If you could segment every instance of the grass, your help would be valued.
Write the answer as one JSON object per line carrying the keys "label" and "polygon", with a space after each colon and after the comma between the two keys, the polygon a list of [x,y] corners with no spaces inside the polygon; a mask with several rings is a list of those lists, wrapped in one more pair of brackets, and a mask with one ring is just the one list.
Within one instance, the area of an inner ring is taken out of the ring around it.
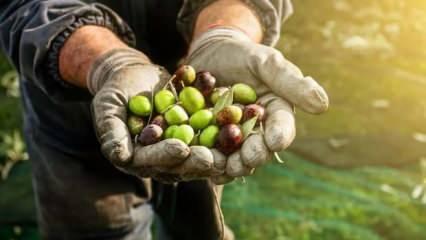
{"label": "grass", "polygon": [[256,173],[255,177],[246,178],[247,183],[237,182],[229,185],[225,192],[223,207],[229,223],[239,234],[239,239],[422,239],[426,238],[426,221],[423,217],[426,213],[426,206],[411,198],[411,190],[421,177],[406,170],[399,170],[383,167],[367,167],[345,170],[338,170],[314,164],[294,154],[288,153],[282,156],[287,162],[283,165],[275,164],[267,166]]}
{"label": "grass", "polygon": [[[250,240],[265,239],[281,240],[294,239],[306,240],[311,239],[426,239],[426,205],[412,196],[412,190],[426,178],[419,165],[419,160],[426,157],[425,144],[414,139],[413,133],[426,133],[426,78],[426,49],[422,47],[426,45],[426,2],[419,0],[375,0],[323,0],[319,5],[317,0],[294,0],[296,13],[285,26],[282,38],[277,47],[284,52],[287,58],[299,65],[306,74],[314,76],[328,91],[331,101],[331,108],[327,114],[320,116],[311,116],[302,112],[297,112],[298,136],[290,150],[282,154],[285,164],[271,164],[257,171],[254,176],[246,177],[246,183],[238,181],[228,185],[224,192],[223,207],[227,222],[234,229],[238,239]],[[0,239],[37,239],[29,178],[29,164],[25,163],[17,166],[8,180],[0,183],[0,211],[16,221],[0,228]],[[0,95],[0,132],[8,133],[20,128],[19,100],[7,96],[4,91]],[[345,47],[346,43],[355,36],[365,39],[369,47],[355,46]],[[375,100],[385,100],[390,106],[383,108],[373,107]],[[344,140],[342,147],[332,147],[330,139]],[[0,60],[0,74],[10,68]],[[23,225],[20,232],[16,225]],[[0,153],[0,164],[4,158]]]}

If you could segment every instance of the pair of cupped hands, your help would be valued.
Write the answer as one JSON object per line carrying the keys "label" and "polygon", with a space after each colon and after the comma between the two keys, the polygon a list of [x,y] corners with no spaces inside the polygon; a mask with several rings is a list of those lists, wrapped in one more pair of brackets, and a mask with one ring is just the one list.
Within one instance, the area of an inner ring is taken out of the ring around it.
{"label": "pair of cupped hands", "polygon": [[224,184],[236,178],[252,174],[254,170],[272,159],[275,152],[279,152],[287,148],[296,136],[294,106],[309,113],[316,114],[323,112],[328,108],[328,98],[326,92],[313,78],[304,76],[299,68],[284,58],[282,54],[274,48],[255,43],[241,32],[225,29],[215,29],[205,33],[192,43],[185,63],[192,66],[196,69],[210,72],[217,78],[217,86],[231,86],[236,83],[244,83],[253,87],[259,97],[258,102],[265,107],[266,117],[262,130],[249,136],[238,151],[226,156],[216,150],[200,146],[188,146],[178,139],[167,139],[148,146],[141,146],[135,143],[127,128],[127,103],[132,96],[142,93],[149,95],[164,87],[170,76],[164,68],[150,63],[144,55],[135,50],[123,49],[110,52],[97,61],[89,74],[88,87],[95,95],[92,105],[93,115],[96,131],[104,156],[120,169],[128,173],[142,178],[149,177],[162,182],[187,181],[208,178],[217,184]]}

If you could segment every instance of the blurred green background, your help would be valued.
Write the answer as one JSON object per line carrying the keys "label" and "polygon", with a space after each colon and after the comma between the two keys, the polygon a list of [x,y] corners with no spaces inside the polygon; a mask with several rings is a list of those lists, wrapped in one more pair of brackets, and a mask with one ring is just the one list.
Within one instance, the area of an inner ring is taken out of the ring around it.
{"label": "blurred green background", "polygon": [[[297,111],[298,137],[289,150],[281,154],[285,164],[273,163],[257,171],[254,176],[230,184],[226,187],[222,204],[226,220],[234,230],[238,239],[250,240],[267,239],[279,240],[294,239],[426,239],[426,0],[294,0],[296,14],[284,25],[282,38],[277,47],[281,50],[307,74],[316,78],[324,85],[330,95],[331,107],[328,113],[320,116],[311,116]],[[21,119],[16,77],[5,60],[1,59],[0,64],[0,173],[0,239],[38,239],[30,178],[30,162],[27,158],[20,133]]]}

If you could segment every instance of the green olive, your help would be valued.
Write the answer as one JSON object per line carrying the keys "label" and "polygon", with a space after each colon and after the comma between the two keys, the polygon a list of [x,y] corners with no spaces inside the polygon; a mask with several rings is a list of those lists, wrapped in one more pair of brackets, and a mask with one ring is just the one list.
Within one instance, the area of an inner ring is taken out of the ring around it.
{"label": "green olive", "polygon": [[176,125],[184,123],[188,120],[189,117],[188,116],[184,109],[180,106],[179,105],[175,105],[165,113],[165,118],[168,124],[171,125]]}
{"label": "green olive", "polygon": [[132,115],[130,115],[127,120],[127,124],[129,131],[131,134],[132,135],[136,135],[140,134],[144,126],[144,122],[142,118],[138,116]]}
{"label": "green olive", "polygon": [[164,138],[167,139],[173,138],[174,131],[180,126],[174,125],[171,126],[169,126],[166,130],[164,134]]}
{"label": "green olive", "polygon": [[196,112],[190,117],[189,122],[189,123],[195,130],[199,130],[203,129],[208,126],[213,118],[213,114],[211,111],[207,109],[203,109]]}
{"label": "green olive", "polygon": [[186,87],[180,92],[179,96],[179,99],[182,103],[182,105],[188,113],[192,115],[194,113],[204,108],[205,106],[205,100],[203,96],[200,91],[193,87]]}
{"label": "green olive", "polygon": [[210,96],[210,101],[213,105],[216,104],[216,103],[221,96],[223,96],[224,93],[228,91],[228,88],[224,87],[218,87],[220,88],[215,88]]}
{"label": "green olive", "polygon": [[154,104],[157,112],[159,113],[163,113],[167,108],[176,103],[176,101],[175,97],[171,91],[167,90],[161,90],[155,94],[154,100]]}
{"label": "green olive", "polygon": [[233,85],[232,90],[233,88],[233,94],[234,102],[244,104],[251,104],[256,102],[257,98],[257,96],[255,90],[246,84],[240,83]]}
{"label": "green olive", "polygon": [[134,114],[138,116],[148,116],[150,115],[152,110],[152,106],[150,101],[147,97],[139,95],[138,95],[130,98],[129,103],[129,110]]}
{"label": "green olive", "polygon": [[182,125],[181,125],[176,129],[174,130],[173,134],[173,138],[175,138],[183,141],[184,143],[189,144],[190,144],[193,139],[195,134],[194,131],[191,126],[184,124]]}
{"label": "green olive", "polygon": [[199,139],[200,145],[205,146],[209,148],[211,148],[215,145],[219,131],[219,127],[218,127],[214,125],[210,125],[201,132]]}

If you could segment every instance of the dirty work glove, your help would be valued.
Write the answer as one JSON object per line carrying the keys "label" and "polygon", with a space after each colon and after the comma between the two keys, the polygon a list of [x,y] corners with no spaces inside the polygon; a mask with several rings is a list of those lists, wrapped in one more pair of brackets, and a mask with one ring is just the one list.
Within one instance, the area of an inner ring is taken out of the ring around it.
{"label": "dirty work glove", "polygon": [[[152,145],[146,146],[135,144],[127,128],[127,105],[130,98],[138,94],[142,94],[151,97],[152,92],[156,92],[164,86],[170,76],[164,68],[151,64],[145,55],[135,50],[129,49],[118,49],[107,53],[95,62],[90,71],[87,82],[90,92],[95,96],[92,103],[92,111],[96,132],[101,145],[101,150],[105,157],[121,170],[127,173],[140,177],[151,177],[163,182],[177,181],[194,176],[194,172],[199,173],[201,168],[206,176],[211,176],[209,171],[213,168],[213,155],[208,149],[200,148],[191,149],[181,141],[176,139],[168,139]],[[200,162],[196,167],[188,168],[189,162]]]}
{"label": "dirty work glove", "polygon": [[295,125],[293,105],[309,113],[318,114],[325,111],[328,107],[328,97],[325,91],[313,78],[304,76],[298,67],[290,62],[277,50],[271,47],[255,43],[245,34],[238,29],[219,27],[209,30],[192,42],[186,63],[197,69],[211,72],[217,79],[218,86],[230,86],[236,83],[244,83],[253,87],[259,97],[259,101],[266,109],[267,117],[264,126],[264,135],[253,134],[245,141],[241,149],[227,158],[226,175],[218,177],[213,180],[221,184],[222,180],[251,174],[254,168],[258,167],[271,159],[271,153],[281,151],[288,147],[295,137]]}

